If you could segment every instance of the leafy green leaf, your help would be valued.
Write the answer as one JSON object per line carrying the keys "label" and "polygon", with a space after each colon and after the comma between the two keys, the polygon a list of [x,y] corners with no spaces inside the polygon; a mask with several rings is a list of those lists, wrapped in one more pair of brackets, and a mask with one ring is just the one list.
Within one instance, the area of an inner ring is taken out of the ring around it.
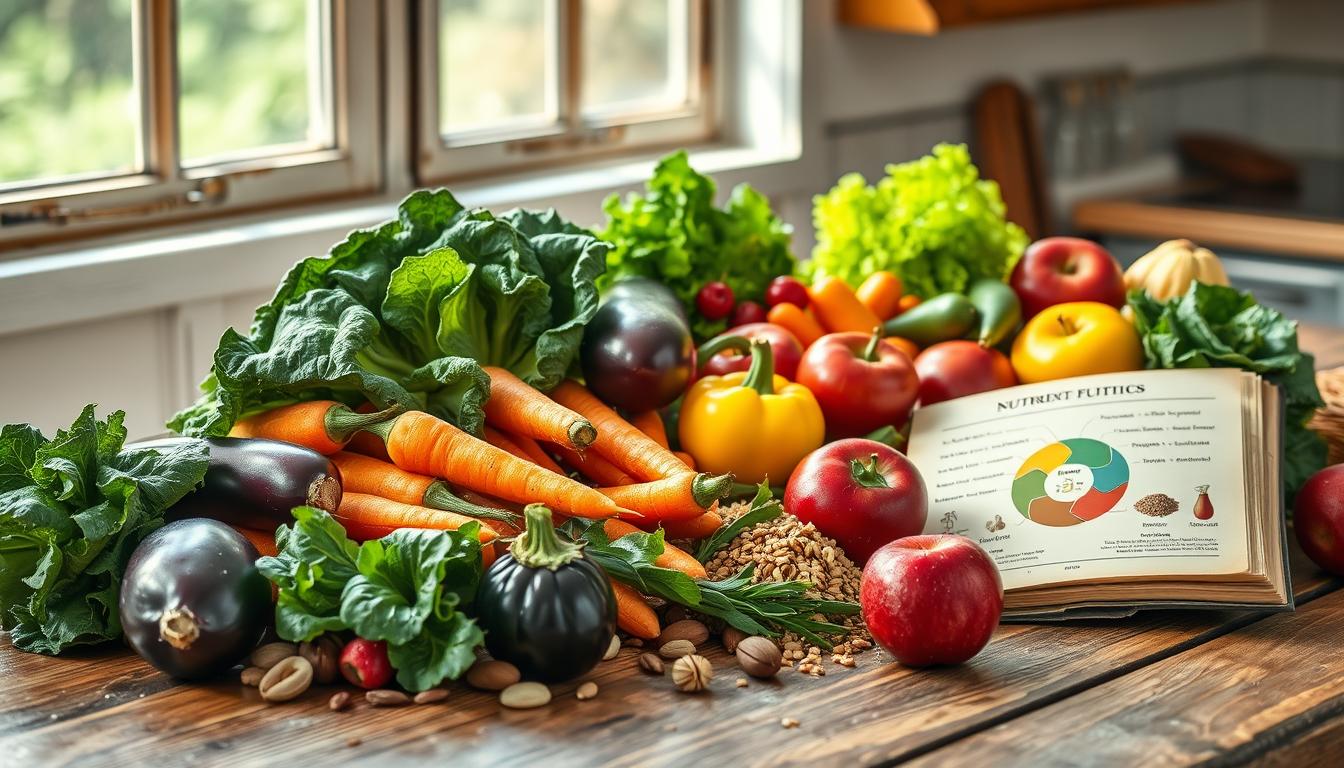
{"label": "leafy green leaf", "polygon": [[1006,279],[1029,241],[1021,227],[1006,221],[998,184],[981,179],[965,145],[938,144],[928,156],[910,162],[887,166],[887,176],[871,186],[857,173],[846,174],[827,194],[815,197],[813,212],[817,241],[810,261],[802,265],[802,272],[813,277],[838,276],[854,286],[879,269],[897,273],[907,292],[926,298],[945,292],[963,292],[972,281],[981,278]]}
{"label": "leafy green leaf", "polygon": [[277,586],[276,625],[278,634],[284,639],[296,642],[308,641],[327,631],[343,629],[347,626],[340,616],[342,593],[346,586],[358,573],[357,562],[360,546],[348,538],[343,527],[326,511],[310,507],[297,507],[292,512],[296,522],[291,526],[282,526],[276,531],[277,556],[260,558],[257,563],[258,570]]}

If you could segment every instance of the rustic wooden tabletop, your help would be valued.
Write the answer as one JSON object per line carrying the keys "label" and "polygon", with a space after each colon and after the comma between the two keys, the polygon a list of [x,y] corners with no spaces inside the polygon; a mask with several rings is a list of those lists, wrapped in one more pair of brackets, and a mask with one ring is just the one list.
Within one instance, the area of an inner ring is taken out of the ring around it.
{"label": "rustic wooden tabletop", "polygon": [[[708,693],[679,694],[669,680],[642,674],[629,647],[588,676],[601,687],[595,700],[577,701],[573,684],[556,687],[551,706],[527,711],[504,710],[493,697],[456,684],[445,703],[387,710],[359,706],[338,714],[327,710],[328,690],[316,688],[295,702],[269,706],[235,680],[202,685],[179,685],[116,646],[53,659],[17,652],[0,638],[0,765],[335,765],[345,763],[403,765],[689,766],[698,761],[733,766],[914,764],[921,765],[1164,765],[1256,763],[1337,766],[1344,754],[1344,592],[1344,582],[1321,573],[1293,547],[1293,579],[1299,610],[1290,614],[1190,611],[1151,612],[1126,620],[1002,626],[986,650],[964,666],[915,671],[903,668],[879,650],[861,654],[854,670],[831,665],[820,679],[784,670],[777,680],[736,688],[736,665],[718,648],[707,653],[718,672]],[[1303,345],[1317,353],[1321,368],[1344,364],[1344,332],[1303,329]],[[785,717],[799,721],[796,728],[781,727]]]}

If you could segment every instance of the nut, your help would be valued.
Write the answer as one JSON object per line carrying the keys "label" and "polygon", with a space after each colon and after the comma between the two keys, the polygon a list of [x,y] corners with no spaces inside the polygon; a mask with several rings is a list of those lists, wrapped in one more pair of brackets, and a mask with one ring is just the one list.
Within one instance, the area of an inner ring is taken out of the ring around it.
{"label": "nut", "polygon": [[749,686],[749,683],[747,679],[743,677],[736,678],[735,684],[737,688],[745,688]]}
{"label": "nut", "polygon": [[267,671],[283,660],[297,655],[298,649],[295,644],[286,642],[271,642],[256,648],[248,658],[247,665],[257,667]]}
{"label": "nut", "polygon": [[507,662],[495,660],[479,660],[466,672],[466,682],[472,687],[480,690],[501,691],[518,682],[521,677],[519,670],[513,665]]}
{"label": "nut", "polygon": [[658,652],[665,659],[674,660],[695,653],[696,647],[691,641],[682,639],[680,640],[674,640],[661,645]]}
{"label": "nut", "polygon": [[713,677],[713,671],[712,666],[708,660],[702,656],[695,654],[690,654],[677,659],[672,668],[672,679],[674,683],[681,691],[691,693],[705,690]]}
{"label": "nut", "polygon": [[664,674],[664,666],[663,661],[657,654],[645,652],[641,654],[638,659],[639,666],[645,673],[660,675]]}
{"label": "nut", "polygon": [[403,706],[411,703],[411,698],[406,694],[399,691],[388,689],[376,689],[365,692],[365,701],[372,706],[377,707]]}
{"label": "nut", "polygon": [[449,697],[449,693],[446,689],[440,688],[431,688],[415,694],[412,701],[416,704],[429,704],[438,703],[444,701]]}
{"label": "nut", "polygon": [[594,698],[597,694],[599,689],[596,683],[591,681],[587,681],[579,685],[575,693],[577,700],[588,700]]}
{"label": "nut", "polygon": [[663,614],[663,621],[670,625],[678,622],[687,618],[687,612],[685,608],[678,604],[672,604],[667,606]]}
{"label": "nut", "polygon": [[297,656],[290,656],[277,663],[268,670],[259,683],[259,693],[264,700],[274,703],[283,702],[296,698],[310,687],[313,677],[313,668],[307,660]]}
{"label": "nut", "polygon": [[734,653],[739,643],[749,635],[744,632],[732,626],[725,628],[721,638],[722,645],[727,652]]}
{"label": "nut", "polygon": [[331,684],[336,680],[339,673],[339,659],[341,648],[335,639],[328,635],[322,635],[312,641],[301,643],[297,654],[309,661],[314,671],[314,680],[317,684],[324,685]]}
{"label": "nut", "polygon": [[253,687],[257,687],[267,671],[257,667],[249,667],[244,668],[241,674],[241,683],[246,686]]}
{"label": "nut", "polygon": [[798,720],[788,717],[783,717],[780,722],[782,728],[789,729],[797,728],[800,724]]}
{"label": "nut", "polygon": [[613,635],[608,647],[603,656],[603,660],[610,660],[616,657],[619,653],[621,646],[619,636]]}
{"label": "nut", "polygon": [[348,707],[351,699],[351,694],[347,691],[339,691],[330,697],[328,704],[329,709],[334,712],[342,711]]}
{"label": "nut", "polygon": [[684,619],[668,625],[664,628],[658,639],[658,644],[661,646],[675,640],[686,640],[697,646],[704,644],[709,639],[709,630],[702,622],[692,619]]}
{"label": "nut", "polygon": [[744,639],[737,645],[735,653],[739,666],[749,675],[759,678],[767,678],[775,676],[781,667],[782,659],[782,654],[779,648],[773,641],[761,636],[752,636]]}
{"label": "nut", "polygon": [[515,709],[524,709],[545,706],[551,699],[551,694],[548,688],[543,684],[534,682],[520,682],[509,686],[500,693],[499,700],[503,706]]}

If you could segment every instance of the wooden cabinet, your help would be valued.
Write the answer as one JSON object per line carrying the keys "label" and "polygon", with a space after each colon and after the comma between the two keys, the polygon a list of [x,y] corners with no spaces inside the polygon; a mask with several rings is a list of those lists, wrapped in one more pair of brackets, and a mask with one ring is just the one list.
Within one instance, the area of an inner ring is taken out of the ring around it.
{"label": "wooden cabinet", "polygon": [[1170,4],[1192,0],[840,0],[838,5],[841,22],[849,25],[904,33],[932,35],[946,28],[1037,16],[1112,8]]}

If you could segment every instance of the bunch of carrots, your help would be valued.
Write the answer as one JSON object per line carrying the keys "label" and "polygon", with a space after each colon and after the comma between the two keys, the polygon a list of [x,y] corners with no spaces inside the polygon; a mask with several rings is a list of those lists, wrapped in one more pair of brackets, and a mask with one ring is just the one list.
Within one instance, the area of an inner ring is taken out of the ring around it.
{"label": "bunch of carrots", "polygon": [[[274,439],[303,445],[331,457],[341,471],[344,494],[335,517],[356,541],[377,538],[399,528],[457,529],[473,520],[479,521],[487,564],[494,559],[494,541],[517,533],[517,513],[526,503],[544,503],[563,517],[601,518],[610,539],[662,526],[668,539],[708,537],[722,525],[717,503],[732,491],[733,476],[698,473],[690,456],[671,452],[660,416],[653,412],[624,419],[577,382],[565,381],[547,396],[503,368],[485,367],[492,381],[483,440],[420,411],[360,413],[334,401],[310,401],[282,407],[239,420],[230,435]],[[619,625],[631,634],[649,639],[659,633],[657,617],[635,590],[615,582]],[[660,564],[705,579],[704,567],[690,555],[668,544]]]}

